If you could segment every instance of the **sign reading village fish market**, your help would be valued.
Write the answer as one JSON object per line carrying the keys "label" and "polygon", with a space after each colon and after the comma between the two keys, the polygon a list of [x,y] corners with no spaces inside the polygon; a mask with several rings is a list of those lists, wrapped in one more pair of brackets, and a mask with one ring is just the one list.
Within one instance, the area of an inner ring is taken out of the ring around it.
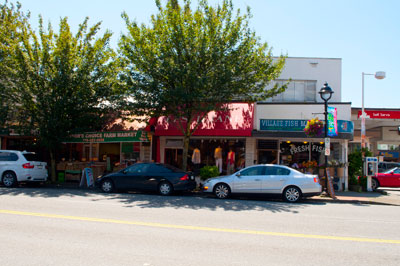
{"label": "sign reading village fish market", "polygon": [[307,123],[307,120],[274,120],[260,119],[260,130],[279,131],[303,131]]}
{"label": "sign reading village fish market", "polygon": [[148,142],[149,140],[147,132],[143,131],[124,131],[120,132],[93,132],[81,133],[73,134],[63,142],[66,143],[93,143],[116,142]]}
{"label": "sign reading village fish market", "polygon": [[[260,119],[260,131],[275,131],[298,132],[303,132],[308,120],[300,120],[268,119]],[[337,132],[342,133],[354,133],[354,125],[352,121],[341,120],[337,120]]]}

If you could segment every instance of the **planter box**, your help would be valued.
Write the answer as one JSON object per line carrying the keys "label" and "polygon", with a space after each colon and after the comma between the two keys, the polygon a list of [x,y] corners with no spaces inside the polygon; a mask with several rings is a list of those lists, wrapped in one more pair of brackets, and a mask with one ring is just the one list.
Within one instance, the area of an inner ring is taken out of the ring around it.
{"label": "planter box", "polygon": [[351,191],[360,192],[358,193],[362,192],[362,186],[358,185],[349,185],[349,190]]}
{"label": "planter box", "polygon": [[337,176],[340,177],[344,177],[344,167],[341,167],[337,168]]}

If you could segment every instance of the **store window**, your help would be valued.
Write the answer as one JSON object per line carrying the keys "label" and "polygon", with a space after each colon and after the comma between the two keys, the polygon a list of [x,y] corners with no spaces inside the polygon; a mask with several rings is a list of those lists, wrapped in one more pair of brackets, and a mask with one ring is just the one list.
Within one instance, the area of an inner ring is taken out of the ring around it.
{"label": "store window", "polygon": [[301,169],[304,163],[311,161],[315,161],[317,165],[324,164],[324,143],[320,142],[312,142],[314,143],[306,142],[298,142],[284,141],[286,142],[281,142],[280,147],[280,164],[288,166],[297,169]]}
{"label": "store window", "polygon": [[[199,169],[204,166],[209,165],[219,165],[215,157],[215,152],[218,147],[220,152],[221,158],[220,162],[221,164],[221,173],[225,174],[229,172],[234,172],[244,168],[245,164],[245,139],[190,139],[188,165],[191,170],[195,170]],[[197,148],[199,156],[192,156]],[[229,161],[228,158],[229,154],[231,156]]]}
{"label": "store window", "polygon": [[[272,102],[316,102],[316,81],[310,80],[294,80],[289,83],[287,89],[283,93],[279,94],[272,98]],[[280,85],[286,84],[289,80],[278,80],[274,83]]]}
{"label": "store window", "polygon": [[140,157],[140,143],[138,142],[128,142],[126,143],[121,143],[121,158],[123,163],[130,164],[139,161]]}

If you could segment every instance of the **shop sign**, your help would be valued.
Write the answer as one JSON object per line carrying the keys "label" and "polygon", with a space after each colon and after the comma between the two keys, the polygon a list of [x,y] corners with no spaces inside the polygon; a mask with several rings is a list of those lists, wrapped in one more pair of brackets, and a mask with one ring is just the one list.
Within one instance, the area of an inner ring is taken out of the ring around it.
{"label": "shop sign", "polygon": [[147,132],[143,131],[123,131],[119,132],[93,132],[81,133],[73,134],[63,142],[66,143],[93,143],[116,142],[148,142],[149,140]]}
{"label": "shop sign", "polygon": [[[275,131],[298,132],[303,132],[305,127],[307,123],[307,120],[290,120],[280,119],[276,120],[266,119],[260,119],[260,130],[263,131]],[[354,126],[352,121],[341,120],[337,120],[337,131],[340,133],[353,133],[354,131]]]}
{"label": "shop sign", "polygon": [[389,151],[380,151],[379,154],[380,156],[384,156],[386,158],[399,158],[400,154],[399,152]]}
{"label": "shop sign", "polygon": [[328,124],[328,131],[327,135],[331,137],[334,137],[338,135],[337,116],[337,109],[334,107],[328,107],[328,114],[327,118]]}
{"label": "shop sign", "polygon": [[307,120],[274,120],[260,119],[260,130],[275,131],[303,131],[307,123]]}
{"label": "shop sign", "polygon": [[[400,119],[400,111],[392,111],[374,110],[364,110],[365,114],[366,114],[366,118],[375,119]],[[358,118],[360,118],[362,113],[362,110],[358,111]]]}
{"label": "shop sign", "polygon": [[[310,150],[310,145],[306,144],[308,145],[300,145],[298,146],[292,145],[290,149],[290,152],[292,155],[296,153],[303,152],[309,152]],[[311,151],[314,152],[320,152],[320,153],[324,151],[324,148],[325,147],[313,144],[311,146]],[[282,152],[284,152],[283,150]]]}

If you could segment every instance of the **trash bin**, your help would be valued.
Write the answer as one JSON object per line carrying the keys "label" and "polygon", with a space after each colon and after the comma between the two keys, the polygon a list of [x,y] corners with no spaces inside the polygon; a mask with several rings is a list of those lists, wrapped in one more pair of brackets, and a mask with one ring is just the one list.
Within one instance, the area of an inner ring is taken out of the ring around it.
{"label": "trash bin", "polygon": [[62,172],[58,172],[57,176],[58,178],[58,182],[65,182],[65,173],[63,170]]}

